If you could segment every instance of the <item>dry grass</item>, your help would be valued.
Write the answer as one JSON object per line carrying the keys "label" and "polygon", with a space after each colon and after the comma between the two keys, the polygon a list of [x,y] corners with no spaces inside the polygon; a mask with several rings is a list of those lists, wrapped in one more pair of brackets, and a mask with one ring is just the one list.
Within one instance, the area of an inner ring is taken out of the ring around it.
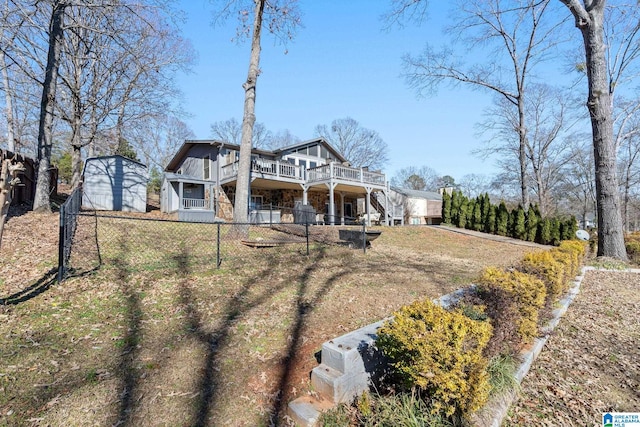
{"label": "dry grass", "polygon": [[[433,298],[469,284],[485,265],[514,265],[531,248],[491,241],[426,227],[385,228],[368,253],[339,246],[320,246],[308,258],[281,248],[248,250],[242,263],[223,264],[222,269],[194,267],[188,263],[178,263],[175,269],[144,271],[114,261],[91,275],[69,279],[20,304],[0,307],[0,425],[54,425],[94,426],[99,425],[174,426],[211,425],[258,426],[278,422],[290,398],[309,391],[309,372],[317,363],[314,354],[326,340],[385,317],[403,305],[420,298]],[[42,249],[42,257],[29,252],[29,246],[16,243],[39,223],[43,241],[55,242],[57,218],[30,214],[11,218],[5,239],[14,243],[2,248],[1,272],[8,275],[29,264],[42,275],[56,255],[55,248]],[[15,278],[6,275],[2,295],[7,296],[39,277],[36,273]]]}

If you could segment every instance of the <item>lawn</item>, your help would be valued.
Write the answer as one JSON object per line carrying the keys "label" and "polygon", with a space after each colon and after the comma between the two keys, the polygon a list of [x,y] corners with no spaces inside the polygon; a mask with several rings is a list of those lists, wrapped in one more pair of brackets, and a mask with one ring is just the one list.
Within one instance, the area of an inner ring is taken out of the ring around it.
{"label": "lawn", "polygon": [[[198,258],[198,262],[156,263],[150,269],[131,262],[141,256],[139,247],[124,249],[129,241],[145,243],[154,260],[163,260],[170,249],[162,241],[163,232],[152,239],[135,235],[149,226],[128,227],[123,237],[99,227],[99,234],[121,244],[120,250],[103,246],[103,265],[95,272],[66,280],[19,304],[0,306],[0,425],[59,425],[92,426],[100,425],[171,426],[214,425],[255,426],[279,423],[290,399],[310,391],[309,372],[317,363],[315,354],[325,341],[385,317],[403,305],[420,298],[434,298],[470,284],[484,266],[512,264],[533,248],[467,236],[431,227],[381,227],[382,234],[367,252],[336,245],[314,245],[308,257],[289,247],[255,249],[246,247],[218,269]],[[28,213],[9,218],[1,252],[2,297],[17,293],[42,277],[56,263],[57,216]]]}

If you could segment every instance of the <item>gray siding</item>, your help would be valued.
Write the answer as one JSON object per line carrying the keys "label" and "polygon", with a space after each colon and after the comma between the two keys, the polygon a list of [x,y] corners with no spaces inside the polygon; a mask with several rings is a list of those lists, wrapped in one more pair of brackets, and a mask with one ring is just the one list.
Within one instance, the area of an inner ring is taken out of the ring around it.
{"label": "gray siding", "polygon": [[106,157],[92,158],[86,160],[83,176],[83,207],[88,209],[122,211],[145,212],[147,199],[147,184],[148,180],[147,169],[144,165],[121,156],[110,156]]}
{"label": "gray siding", "polygon": [[217,155],[218,151],[217,147],[206,145],[196,145],[191,148],[183,161],[178,168],[181,172],[182,175],[193,177],[199,179],[204,179],[203,170],[204,172],[203,160],[208,154],[211,160],[210,165],[210,180],[215,181],[216,179],[217,165]]}

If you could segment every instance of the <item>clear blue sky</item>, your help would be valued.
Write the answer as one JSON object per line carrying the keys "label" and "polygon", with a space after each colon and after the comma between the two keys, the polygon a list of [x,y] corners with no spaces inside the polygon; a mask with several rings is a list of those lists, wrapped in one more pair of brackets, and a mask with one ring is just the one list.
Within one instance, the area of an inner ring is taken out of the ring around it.
{"label": "clear blue sky", "polygon": [[[385,31],[380,17],[391,4],[385,0],[300,0],[304,28],[299,29],[296,38],[285,47],[276,44],[270,35],[265,34],[262,41],[261,70],[257,88],[256,117],[272,132],[287,129],[304,140],[313,137],[315,126],[348,116],[357,120],[362,126],[377,131],[388,145],[390,160],[385,170],[390,179],[399,168],[429,166],[442,175],[450,175],[459,180],[463,175],[471,173],[494,174],[493,162],[475,158],[470,152],[481,145],[475,134],[474,125],[482,120],[482,112],[491,104],[491,94],[443,86],[436,97],[419,99],[403,80],[401,56],[406,53],[418,54],[427,40],[436,41],[441,35],[439,22],[446,12],[438,8],[438,2],[432,2],[428,21],[420,27],[413,25]],[[190,39],[199,58],[192,74],[178,79],[185,98],[185,108],[192,116],[187,122],[200,140],[210,137],[210,126],[213,122],[242,117],[244,94],[241,86],[246,78],[249,58],[249,42],[238,44],[231,41],[237,23],[232,19],[223,27],[211,27],[213,6],[206,0],[181,0],[181,8],[186,11],[188,20],[183,35]]]}

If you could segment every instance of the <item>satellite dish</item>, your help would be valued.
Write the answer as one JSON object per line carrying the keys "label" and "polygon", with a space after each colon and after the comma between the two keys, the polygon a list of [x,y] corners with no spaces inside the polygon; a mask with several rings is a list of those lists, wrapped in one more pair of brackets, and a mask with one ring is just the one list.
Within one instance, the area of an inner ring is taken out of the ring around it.
{"label": "satellite dish", "polygon": [[590,239],[590,234],[586,230],[580,229],[576,231],[576,237],[581,240],[585,241],[589,241]]}

